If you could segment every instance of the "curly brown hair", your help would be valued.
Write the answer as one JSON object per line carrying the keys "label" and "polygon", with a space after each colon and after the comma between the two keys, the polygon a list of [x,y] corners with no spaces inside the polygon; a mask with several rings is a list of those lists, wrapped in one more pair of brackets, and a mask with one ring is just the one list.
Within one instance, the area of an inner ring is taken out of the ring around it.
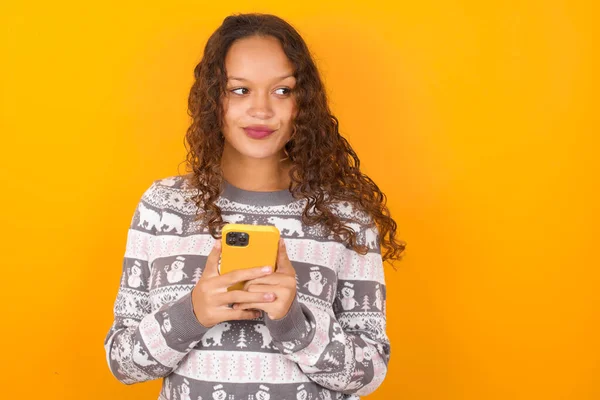
{"label": "curly brown hair", "polygon": [[288,23],[279,17],[268,14],[251,13],[230,15],[226,17],[219,28],[210,36],[205,47],[203,57],[194,70],[195,81],[190,91],[188,102],[188,115],[193,119],[185,137],[187,153],[186,157],[189,185],[198,191],[193,200],[199,210],[204,210],[200,217],[213,237],[217,239],[224,224],[219,206],[215,204],[223,189],[223,178],[220,161],[224,146],[222,130],[224,112],[221,99],[226,95],[226,82],[225,57],[230,46],[238,39],[254,36],[271,36],[279,40],[285,53],[294,67],[297,84],[293,92],[299,112],[293,122],[295,134],[284,147],[292,164],[289,172],[291,181],[289,189],[294,198],[307,200],[302,216],[302,222],[309,226],[321,224],[330,230],[334,238],[361,254],[365,254],[369,248],[357,242],[357,233],[341,221],[340,217],[335,214],[332,204],[342,201],[351,203],[356,211],[366,213],[377,226],[381,245],[386,250],[381,254],[384,261],[401,260],[406,243],[395,238],[397,226],[386,205],[386,197],[372,180],[360,171],[360,161],[350,144],[339,132],[339,122],[329,109],[326,92],[318,70],[306,44],[297,31]]}

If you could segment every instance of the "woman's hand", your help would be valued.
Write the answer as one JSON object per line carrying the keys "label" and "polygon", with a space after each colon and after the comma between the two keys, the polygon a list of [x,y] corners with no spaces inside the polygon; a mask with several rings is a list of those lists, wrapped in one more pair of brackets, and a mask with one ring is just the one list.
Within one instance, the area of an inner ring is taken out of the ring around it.
{"label": "woman's hand", "polygon": [[221,251],[221,242],[217,240],[209,255],[202,275],[192,291],[192,301],[194,313],[200,324],[208,328],[224,321],[253,319],[260,316],[260,312],[240,309],[233,309],[228,306],[233,303],[266,304],[273,301],[274,297],[271,292],[269,297],[262,293],[250,292],[241,290],[227,291],[227,287],[239,282],[268,277],[272,272],[271,267],[260,267],[233,271],[222,275],[218,273],[218,264]]}
{"label": "woman's hand", "polygon": [[251,293],[259,296],[264,295],[275,294],[275,298],[270,302],[238,302],[234,305],[234,309],[241,310],[257,309],[266,312],[269,318],[274,320],[283,318],[288,312],[293,301],[296,296],[296,273],[287,255],[284,239],[280,239],[275,272],[269,275],[252,279],[246,283],[244,289]]}

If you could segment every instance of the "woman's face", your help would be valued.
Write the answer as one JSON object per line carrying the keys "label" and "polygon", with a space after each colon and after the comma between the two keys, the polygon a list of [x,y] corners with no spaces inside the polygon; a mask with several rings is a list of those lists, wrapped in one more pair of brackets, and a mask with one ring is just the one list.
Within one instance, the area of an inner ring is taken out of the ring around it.
{"label": "woman's face", "polygon": [[[240,156],[258,159],[273,158],[282,159],[282,150],[292,134],[292,121],[296,114],[296,102],[291,90],[295,85],[293,66],[285,54],[278,40],[273,37],[261,37],[255,36],[238,40],[232,44],[225,58],[225,67],[228,79],[225,96],[223,100],[224,115],[223,132],[225,139],[225,150]],[[247,127],[258,126],[259,131],[252,131]],[[269,134],[261,132],[260,129],[273,130]]]}

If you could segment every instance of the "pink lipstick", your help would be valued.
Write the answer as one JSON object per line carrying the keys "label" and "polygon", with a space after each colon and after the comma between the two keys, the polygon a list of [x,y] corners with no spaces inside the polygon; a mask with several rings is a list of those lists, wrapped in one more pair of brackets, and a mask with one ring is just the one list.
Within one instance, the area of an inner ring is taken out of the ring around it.
{"label": "pink lipstick", "polygon": [[250,125],[252,126],[245,127],[243,128],[247,135],[252,138],[255,139],[262,139],[268,136],[272,133],[274,132],[274,130],[265,125]]}

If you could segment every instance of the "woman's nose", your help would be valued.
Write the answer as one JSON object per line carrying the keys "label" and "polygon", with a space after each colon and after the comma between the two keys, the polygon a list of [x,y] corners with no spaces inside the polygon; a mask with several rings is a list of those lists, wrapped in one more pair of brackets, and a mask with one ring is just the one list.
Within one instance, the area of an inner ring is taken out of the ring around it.
{"label": "woman's nose", "polygon": [[251,116],[254,116],[260,118],[267,118],[271,116],[273,112],[268,93],[264,94],[255,92],[254,96],[252,96],[251,101],[249,112]]}

